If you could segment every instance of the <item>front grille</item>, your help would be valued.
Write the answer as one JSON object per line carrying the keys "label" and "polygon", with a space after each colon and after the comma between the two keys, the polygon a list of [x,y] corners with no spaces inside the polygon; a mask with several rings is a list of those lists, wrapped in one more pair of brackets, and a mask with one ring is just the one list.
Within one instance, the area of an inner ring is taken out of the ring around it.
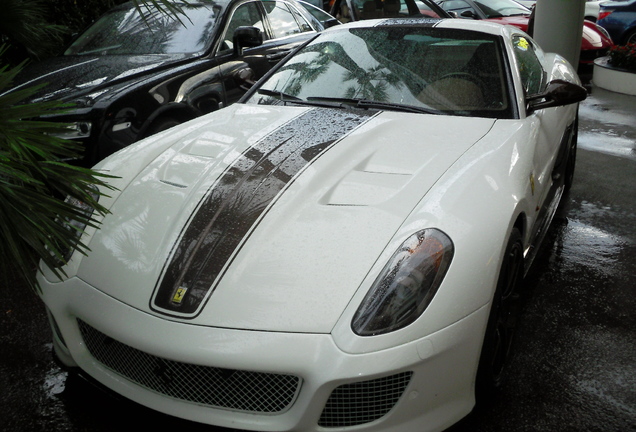
{"label": "front grille", "polygon": [[319,420],[319,425],[325,427],[347,427],[371,422],[380,418],[390,411],[404,392],[410,381],[413,372],[404,372],[397,374],[372,380],[357,382],[343,385],[336,388],[330,396]]}
{"label": "front grille", "polygon": [[95,329],[81,320],[77,320],[85,343],[92,356],[106,367],[145,388],[170,397],[207,406],[256,413],[279,413],[289,408],[294,401],[300,389],[301,381],[298,377],[290,375],[255,372],[196,365],[174,361],[154,356],[117,341]]}

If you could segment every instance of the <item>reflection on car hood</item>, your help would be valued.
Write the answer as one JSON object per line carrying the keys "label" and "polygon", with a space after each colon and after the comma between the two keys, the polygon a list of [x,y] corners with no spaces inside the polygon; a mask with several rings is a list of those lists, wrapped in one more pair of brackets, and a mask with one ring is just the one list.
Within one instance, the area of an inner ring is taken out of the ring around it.
{"label": "reflection on car hood", "polygon": [[612,41],[605,36],[597,30],[597,26],[595,23],[585,20],[584,24],[582,36],[582,49],[593,49],[608,48],[612,45]]}
{"label": "reflection on car hood", "polygon": [[184,59],[185,55],[114,56],[63,56],[50,59],[30,65],[19,74],[14,83],[14,89],[37,85],[47,84],[32,96],[31,101],[46,100],[56,100],[69,101],[99,91],[112,85],[145,74],[154,69],[158,69],[165,65]]}
{"label": "reflection on car hood", "polygon": [[489,18],[484,21],[496,22],[503,25],[512,25],[522,30],[523,31],[527,31],[529,23],[529,15],[517,15],[513,16],[494,18]]}
{"label": "reflection on car hood", "polygon": [[98,167],[123,178],[116,185],[123,191],[106,202],[112,212],[88,244],[92,251],[82,262],[77,276],[110,295],[136,308],[173,319],[184,319],[196,324],[243,329],[324,333],[329,332],[394,234],[429,189],[462,154],[489,131],[495,120],[400,113],[235,105],[123,150]]}

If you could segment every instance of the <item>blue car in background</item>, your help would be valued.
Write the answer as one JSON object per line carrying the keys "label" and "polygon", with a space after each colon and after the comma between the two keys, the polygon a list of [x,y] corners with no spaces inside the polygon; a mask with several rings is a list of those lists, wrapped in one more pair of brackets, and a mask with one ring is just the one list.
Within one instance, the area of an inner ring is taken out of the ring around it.
{"label": "blue car in background", "polygon": [[628,1],[615,1],[605,2],[600,4],[599,19],[597,23],[608,31],[615,43],[619,45],[625,45],[631,43],[636,43],[636,0],[630,0]]}

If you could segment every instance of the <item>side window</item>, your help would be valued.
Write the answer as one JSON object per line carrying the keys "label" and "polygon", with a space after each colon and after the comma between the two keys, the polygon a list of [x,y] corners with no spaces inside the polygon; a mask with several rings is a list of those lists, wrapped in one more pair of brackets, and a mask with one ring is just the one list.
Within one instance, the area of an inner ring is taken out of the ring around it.
{"label": "side window", "polygon": [[320,28],[326,26],[327,23],[334,18],[326,12],[321,9],[310,4],[303,5],[311,17],[316,28]]}
{"label": "side window", "polygon": [[440,4],[444,10],[451,12],[456,12],[459,18],[471,18],[466,16],[462,16],[462,13],[469,11],[476,15],[476,12],[471,5],[467,2],[463,0],[445,0]]}
{"label": "side window", "polygon": [[521,35],[515,35],[512,39],[514,48],[514,52],[516,57],[523,86],[527,95],[540,93],[542,89],[545,76],[545,72],[536,54],[536,48],[533,42],[527,38]]}
{"label": "side window", "polygon": [[[259,28],[264,33],[264,27],[260,11],[256,2],[249,2],[238,7],[233,13],[226,30],[221,48],[221,50],[233,49],[233,34],[236,29],[241,26],[251,26]],[[266,37],[265,32],[263,37]]]}
{"label": "side window", "polygon": [[279,38],[308,31],[306,28],[302,30],[292,13],[284,2],[276,1],[262,1],[263,5],[273,33],[273,38]]}
{"label": "side window", "polygon": [[[430,17],[437,18],[441,18],[437,11],[433,9],[430,5],[425,2],[416,2],[420,13],[425,16]],[[408,5],[402,0],[401,3],[401,13],[408,10]],[[411,15],[410,11],[407,15]]]}
{"label": "side window", "polygon": [[[321,28],[322,24],[310,13],[306,13],[307,17],[301,13],[298,9],[293,6],[288,4],[288,7],[291,11],[300,27],[302,33],[303,32],[314,31],[314,27],[317,28]],[[309,12],[310,5],[305,6],[305,12]],[[310,19],[314,26],[309,22]]]}
{"label": "side window", "polygon": [[[353,20],[352,12],[346,0],[335,0],[334,5],[332,9],[332,13],[341,23],[345,23],[349,22]],[[354,9],[356,6],[354,3],[353,5]]]}

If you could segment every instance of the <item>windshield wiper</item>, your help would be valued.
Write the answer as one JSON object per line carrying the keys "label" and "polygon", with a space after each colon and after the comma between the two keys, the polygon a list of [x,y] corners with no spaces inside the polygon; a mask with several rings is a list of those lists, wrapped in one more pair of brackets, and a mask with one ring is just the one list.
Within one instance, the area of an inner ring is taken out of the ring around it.
{"label": "windshield wiper", "polygon": [[[307,100],[275,90],[259,89],[257,93],[277,98],[285,104],[290,103],[294,104],[330,108],[351,108],[350,106],[343,103],[339,100],[330,101],[329,98],[309,97]],[[319,99],[326,99],[324,101]]]}
{"label": "windshield wiper", "polygon": [[434,109],[409,105],[360,99],[350,98],[327,97],[313,96],[309,97],[305,100],[298,97],[274,90],[260,89],[257,92],[261,94],[274,97],[279,99],[285,103],[329,108],[350,109],[354,108],[363,109],[375,109],[416,113],[439,114],[442,112]]}
{"label": "windshield wiper", "polygon": [[312,106],[330,108],[348,109],[352,106],[342,103],[342,100],[338,99],[314,97],[310,97],[305,100],[301,98],[278,91],[265,89],[259,89],[256,93],[274,97],[280,100],[285,104],[290,103],[300,105]]}
{"label": "windshield wiper", "polygon": [[421,113],[434,114],[438,114],[442,113],[438,110],[430,108],[414,106],[410,105],[375,101],[365,100],[361,100],[357,103],[357,107],[366,109],[373,108],[385,110],[399,111],[404,112]]}
{"label": "windshield wiper", "polygon": [[395,111],[418,113],[439,114],[442,112],[434,109],[403,104],[368,100],[364,99],[346,98],[313,97],[308,97],[307,99],[313,101],[315,100],[320,101],[330,101],[361,109],[377,109]]}
{"label": "windshield wiper", "polygon": [[291,101],[302,101],[302,99],[298,97],[275,90],[263,89],[262,88],[257,90],[257,93],[263,95],[270,96],[278,98],[282,101],[284,102]]}

